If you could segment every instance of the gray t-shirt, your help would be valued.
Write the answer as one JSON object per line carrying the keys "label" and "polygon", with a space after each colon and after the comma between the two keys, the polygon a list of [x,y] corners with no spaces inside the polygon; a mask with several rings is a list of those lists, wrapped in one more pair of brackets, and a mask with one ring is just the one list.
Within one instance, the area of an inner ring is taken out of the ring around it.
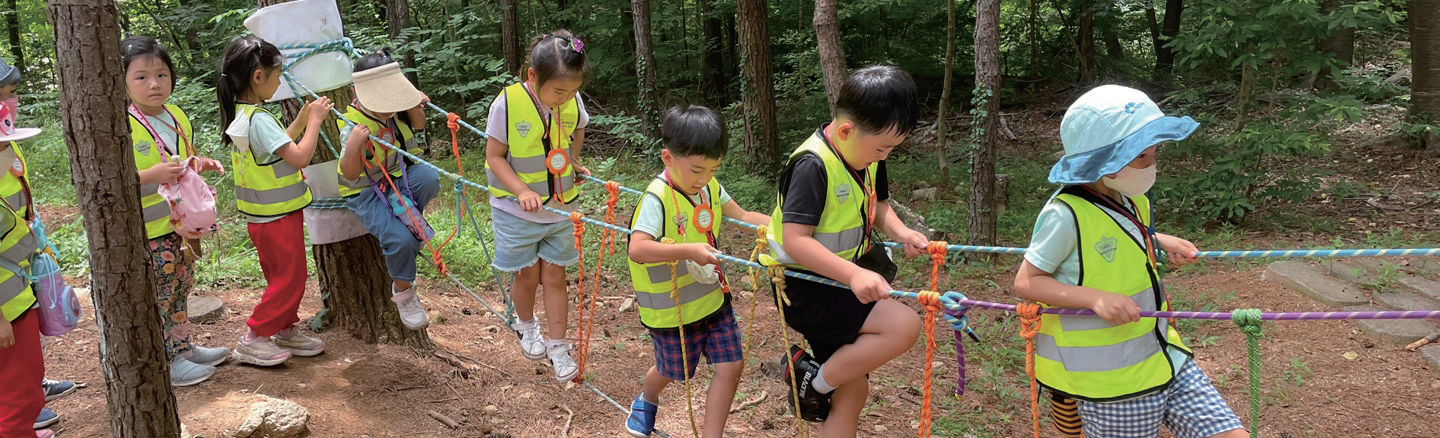
{"label": "gray t-shirt", "polygon": [[[527,212],[523,210],[517,200],[508,198],[503,199],[492,196],[489,203],[494,208],[499,209],[519,218],[538,223],[556,223],[569,219],[565,216],[546,211],[542,209],[535,212]],[[508,104],[502,92],[491,105],[486,130],[486,135],[508,145]],[[578,114],[576,132],[587,127],[590,117],[578,92],[575,97]],[[574,204],[563,205],[552,201],[546,205],[563,210],[572,211],[576,208]],[[537,100],[538,108],[543,117],[548,118],[552,112],[550,108]]]}

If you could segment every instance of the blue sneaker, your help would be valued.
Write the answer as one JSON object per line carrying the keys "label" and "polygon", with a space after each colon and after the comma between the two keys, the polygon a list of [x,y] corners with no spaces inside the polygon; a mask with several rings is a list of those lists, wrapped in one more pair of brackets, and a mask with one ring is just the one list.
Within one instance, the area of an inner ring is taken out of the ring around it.
{"label": "blue sneaker", "polygon": [[654,430],[658,406],[643,400],[639,395],[632,403],[631,411],[627,420],[626,427],[630,435],[639,438],[649,437]]}
{"label": "blue sneaker", "polygon": [[72,393],[78,388],[73,381],[65,380],[57,380],[43,379],[42,386],[45,392],[47,402],[63,397]]}
{"label": "blue sneaker", "polygon": [[55,412],[47,407],[43,408],[35,422],[33,428],[37,430],[45,428],[55,424],[59,421],[59,415]]}

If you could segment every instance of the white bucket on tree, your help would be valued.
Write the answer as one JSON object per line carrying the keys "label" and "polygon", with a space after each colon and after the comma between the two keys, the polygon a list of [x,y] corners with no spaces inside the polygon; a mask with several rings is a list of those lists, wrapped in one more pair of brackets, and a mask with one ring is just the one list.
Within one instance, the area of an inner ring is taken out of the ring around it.
{"label": "white bucket on tree", "polygon": [[[344,35],[341,17],[335,0],[300,0],[270,6],[260,9],[244,22],[245,27],[257,36],[274,45],[281,46],[296,44],[320,44],[342,39]],[[350,84],[353,68],[349,55],[341,51],[328,51],[307,57],[291,66],[291,72],[304,85],[317,93],[335,89]],[[280,87],[269,101],[272,102],[297,97],[282,76]],[[282,50],[287,55],[305,53],[311,48]]]}

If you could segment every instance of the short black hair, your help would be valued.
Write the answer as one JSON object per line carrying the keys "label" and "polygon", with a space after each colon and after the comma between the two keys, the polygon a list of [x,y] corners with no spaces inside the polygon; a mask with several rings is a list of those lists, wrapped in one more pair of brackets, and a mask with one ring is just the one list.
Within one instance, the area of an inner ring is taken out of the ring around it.
{"label": "short black hair", "polygon": [[171,57],[163,46],[154,38],[147,36],[134,36],[121,41],[121,47],[122,69],[128,72],[129,67],[133,61],[147,57],[153,57],[163,62],[170,71],[170,76],[172,88],[176,85],[177,77],[177,72]]}
{"label": "short black hair", "polygon": [[912,77],[904,70],[894,66],[880,65],[862,68],[849,76],[840,89],[835,105],[836,113],[847,117],[864,133],[877,134],[893,130],[900,135],[908,135],[914,131],[918,122],[917,87]]}
{"label": "short black hair", "polygon": [[389,47],[385,47],[378,50],[373,51],[356,59],[353,65],[353,72],[360,72],[397,62],[391,57]]}
{"label": "short black hair", "polygon": [[676,156],[685,157],[700,155],[710,159],[722,159],[728,151],[728,138],[724,123],[720,115],[708,107],[697,105],[673,106],[666,112],[662,124],[662,139],[666,149]]}

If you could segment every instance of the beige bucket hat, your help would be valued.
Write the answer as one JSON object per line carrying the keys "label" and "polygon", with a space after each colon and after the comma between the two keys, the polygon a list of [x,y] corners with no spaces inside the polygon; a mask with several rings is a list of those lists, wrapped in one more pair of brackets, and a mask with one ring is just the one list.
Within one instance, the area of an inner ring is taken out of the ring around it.
{"label": "beige bucket hat", "polygon": [[391,113],[401,112],[415,107],[422,103],[423,95],[407,79],[398,63],[391,63],[374,68],[353,73],[352,78],[357,99],[366,109],[376,112]]}

